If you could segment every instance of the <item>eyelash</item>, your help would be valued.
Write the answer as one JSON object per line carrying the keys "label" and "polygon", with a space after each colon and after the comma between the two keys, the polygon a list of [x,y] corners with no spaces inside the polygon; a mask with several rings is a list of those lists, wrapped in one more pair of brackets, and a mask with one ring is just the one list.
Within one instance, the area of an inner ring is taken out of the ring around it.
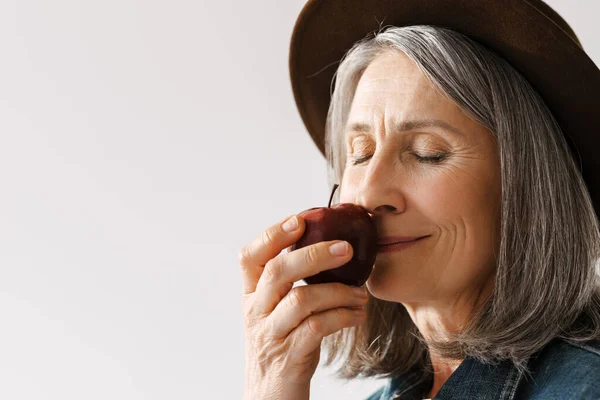
{"label": "eyelash", "polygon": [[[438,164],[447,158],[448,154],[446,153],[439,153],[435,155],[431,156],[421,156],[415,153],[411,153],[419,162],[429,164]],[[359,158],[354,158],[352,162],[353,165],[357,165],[362,163],[372,157],[371,155]]]}

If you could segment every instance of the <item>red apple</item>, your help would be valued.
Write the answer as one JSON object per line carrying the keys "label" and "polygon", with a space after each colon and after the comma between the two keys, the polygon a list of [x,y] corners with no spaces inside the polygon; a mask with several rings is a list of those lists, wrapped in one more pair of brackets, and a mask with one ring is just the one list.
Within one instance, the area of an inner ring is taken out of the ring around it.
{"label": "red apple", "polygon": [[362,286],[367,280],[372,270],[376,258],[378,247],[378,237],[376,227],[369,213],[361,206],[350,203],[344,203],[331,206],[332,196],[339,185],[335,184],[327,207],[317,207],[306,210],[298,214],[304,219],[306,228],[302,237],[291,247],[291,251],[319,242],[334,240],[344,240],[350,243],[353,249],[353,257],[349,262],[337,268],[323,271],[317,274],[303,279],[308,284],[318,283],[339,282],[354,286]]}

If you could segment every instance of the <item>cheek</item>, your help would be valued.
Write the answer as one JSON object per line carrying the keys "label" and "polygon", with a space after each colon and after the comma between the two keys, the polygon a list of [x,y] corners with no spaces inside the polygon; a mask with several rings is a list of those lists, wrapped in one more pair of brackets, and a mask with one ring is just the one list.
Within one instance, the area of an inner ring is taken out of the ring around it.
{"label": "cheek", "polygon": [[464,192],[465,191],[457,190],[457,186],[455,181],[445,179],[442,175],[436,178],[415,185],[415,190],[411,195],[421,211],[429,219],[442,224],[446,221],[452,221],[464,211],[463,208],[468,202]]}
{"label": "cheek", "polygon": [[447,170],[441,171],[433,177],[422,182],[427,184],[416,186],[419,188],[418,201],[432,215],[438,216],[442,219],[455,220],[456,218],[467,219],[469,215],[476,215],[478,220],[483,216],[489,219],[494,213],[500,203],[500,187],[499,176],[494,173],[488,165],[462,165],[453,166]]}
{"label": "cheek", "polygon": [[345,171],[343,175],[341,183],[339,189],[338,187],[340,203],[353,203],[356,197],[355,192],[358,186],[359,178],[356,173]]}
{"label": "cheek", "polygon": [[452,237],[459,252],[474,259],[480,259],[487,258],[493,247],[497,246],[497,236],[499,232],[500,218],[499,210],[500,200],[499,182],[493,180],[477,179],[471,174],[453,175],[445,174],[427,185],[427,193],[421,192],[419,196],[423,212]]}

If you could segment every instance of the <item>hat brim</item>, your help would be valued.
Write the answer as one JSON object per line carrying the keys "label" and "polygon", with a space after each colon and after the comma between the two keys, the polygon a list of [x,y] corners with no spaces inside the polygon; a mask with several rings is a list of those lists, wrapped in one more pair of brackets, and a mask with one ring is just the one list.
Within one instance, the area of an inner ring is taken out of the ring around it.
{"label": "hat brim", "polygon": [[289,63],[292,88],[297,106],[303,121],[317,147],[325,155],[324,133],[332,80],[340,60],[353,44],[383,26],[433,25],[451,29],[468,36],[503,57],[524,76],[543,98],[562,128],[588,187],[598,215],[600,198],[600,156],[595,154],[599,141],[597,117],[599,109],[600,70],[580,46],[575,36],[566,23],[544,3],[538,0],[346,0],[310,0],[301,11],[294,28],[291,41]]}

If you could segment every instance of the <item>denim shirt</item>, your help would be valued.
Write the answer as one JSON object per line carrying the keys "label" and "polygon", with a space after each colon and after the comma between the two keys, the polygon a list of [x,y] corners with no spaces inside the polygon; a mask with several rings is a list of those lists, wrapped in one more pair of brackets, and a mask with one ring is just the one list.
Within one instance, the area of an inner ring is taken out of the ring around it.
{"label": "denim shirt", "polygon": [[[459,399],[496,400],[515,400],[519,399],[536,400],[589,400],[600,399],[600,341],[592,341],[584,343],[571,342],[560,339],[554,339],[540,351],[531,357],[527,364],[530,374],[524,375],[508,360],[494,365],[482,363],[471,357],[466,357],[433,398],[439,400]],[[415,384],[414,374],[392,379],[383,387],[365,400],[389,400],[393,398],[403,400],[423,400],[431,382],[419,385]],[[393,395],[403,393],[398,398]]]}

